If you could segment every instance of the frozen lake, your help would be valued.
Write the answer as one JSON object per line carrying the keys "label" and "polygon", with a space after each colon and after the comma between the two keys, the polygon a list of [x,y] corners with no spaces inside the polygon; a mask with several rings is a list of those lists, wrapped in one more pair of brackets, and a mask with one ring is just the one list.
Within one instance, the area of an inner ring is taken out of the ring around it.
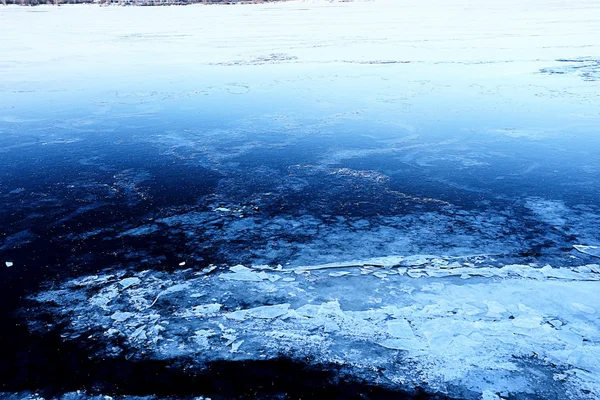
{"label": "frozen lake", "polygon": [[[51,398],[78,399],[96,395],[234,398],[294,398],[298,397],[504,399],[597,399],[600,393],[600,137],[600,6],[591,1],[508,1],[396,2],[382,0],[345,3],[307,1],[235,6],[138,7],[60,6],[0,7],[0,286],[2,294],[1,389],[7,398]],[[241,376],[237,382],[215,379],[216,375]]]}

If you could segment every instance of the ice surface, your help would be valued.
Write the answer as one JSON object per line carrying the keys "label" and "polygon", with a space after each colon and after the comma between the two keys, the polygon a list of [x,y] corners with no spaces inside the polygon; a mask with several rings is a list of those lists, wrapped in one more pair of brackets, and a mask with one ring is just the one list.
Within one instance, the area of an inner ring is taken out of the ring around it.
{"label": "ice surface", "polygon": [[[200,351],[202,361],[225,359],[234,354],[253,359],[276,357],[282,352],[298,357],[311,356],[317,363],[342,362],[359,378],[373,368],[387,371],[379,377],[384,385],[426,386],[431,390],[452,395],[457,387],[474,399],[529,393],[555,399],[591,399],[600,394],[600,321],[594,305],[600,302],[597,286],[600,271],[586,265],[557,268],[546,266],[515,264],[488,267],[491,256],[441,257],[426,255],[394,259],[400,265],[387,270],[365,266],[366,274],[359,274],[354,262],[340,262],[350,274],[332,274],[329,269],[302,267],[311,273],[294,274],[294,279],[230,280],[219,274],[197,276],[190,270],[167,273],[152,271],[131,274],[127,281],[138,283],[122,291],[122,281],[109,274],[78,278],[64,283],[59,289],[40,293],[35,298],[41,308],[67,323],[67,331],[82,334],[95,327],[113,332],[96,353],[100,357],[123,353],[131,357],[148,357],[171,360]],[[226,274],[265,274],[265,266],[250,267],[235,265]],[[296,269],[271,269],[270,274],[284,277]],[[44,322],[37,323],[34,312],[29,319],[32,329],[43,329]],[[168,299],[168,304],[157,300],[152,308],[142,307],[158,297]],[[418,274],[392,273],[401,268]],[[88,298],[89,302],[72,302],[75,297]],[[250,304],[242,308],[230,309],[231,304]],[[387,272],[384,279],[373,275],[378,271]],[[552,378],[557,374],[565,375],[559,380]],[[193,298],[192,293],[204,294]]]}
{"label": "ice surface", "polygon": [[[176,67],[215,64],[225,66],[308,63],[345,63],[393,65],[404,62],[473,63],[503,61],[502,68],[509,71],[516,68],[515,62],[534,59],[555,60],[580,59],[584,47],[587,55],[598,54],[597,27],[594,11],[589,2],[577,0],[568,8],[555,6],[547,1],[537,0],[525,4],[515,0],[488,4],[485,10],[460,3],[431,0],[419,5],[384,1],[341,3],[332,3],[323,1],[274,3],[252,8],[247,7],[210,8],[199,5],[182,8],[157,9],[144,7],[126,9],[87,7],[38,7],[53,16],[28,15],[26,10],[8,7],[0,16],[0,24],[10,36],[3,44],[0,61],[5,61],[4,74],[15,80],[25,75],[42,77],[46,74],[60,79],[73,71],[61,71],[62,60],[77,55],[76,69],[86,78],[104,70],[138,73],[164,67],[166,62],[153,54],[170,54],[167,65]],[[18,64],[11,64],[9,54],[22,54],[23,50],[12,37],[24,43],[36,43],[36,49]],[[249,89],[242,83],[229,82],[231,93],[246,93]],[[50,29],[70,25],[70,29],[55,29],[52,41],[37,43]],[[221,46],[241,41],[238,26],[244,26],[243,46]],[[326,27],[316,21],[337,21],[341,22]],[[78,41],[71,41],[71,31],[78,31]],[[114,47],[114,42],[127,42],[127,46]],[[23,29],[21,24],[30,20],[29,29]],[[265,23],[253,23],[252,17]],[[571,35],[563,35],[566,28]],[[228,24],[220,23],[225,17]]]}
{"label": "ice surface", "polygon": [[[32,329],[46,333],[46,311],[60,324],[65,341],[80,336],[94,357],[173,361],[192,358],[198,365],[216,360],[277,358],[281,355],[346,366],[348,373],[386,387],[418,387],[471,399],[521,398],[592,399],[600,398],[598,264],[587,264],[598,255],[600,212],[594,203],[600,174],[593,149],[598,118],[598,64],[592,56],[600,53],[598,5],[582,0],[562,4],[540,0],[487,3],[427,1],[419,3],[376,1],[342,2],[308,1],[233,7],[77,7],[1,8],[1,136],[28,131],[34,137],[1,144],[2,161],[23,160],[27,150],[43,146],[43,155],[74,144],[87,151],[94,132],[126,132],[124,159],[141,153],[128,145],[130,131],[145,131],[132,142],[149,146],[162,165],[194,167],[194,180],[167,190],[169,195],[190,187],[203,174],[215,176],[214,188],[176,206],[151,194],[151,182],[162,183],[155,168],[114,167],[106,154],[69,159],[101,174],[50,185],[67,188],[71,196],[34,191],[15,181],[0,196],[8,205],[21,204],[37,210],[17,209],[14,215],[30,215],[1,236],[0,251],[11,251],[35,242],[41,230],[29,229],[42,210],[59,225],[74,223],[77,229],[61,238],[71,259],[101,267],[85,253],[70,253],[100,243],[110,248],[102,262],[120,261],[113,269],[61,282],[34,295],[38,304],[27,312]],[[81,215],[100,215],[120,200],[133,212],[156,201],[156,208],[80,232]],[[57,101],[48,115],[16,115],[13,106],[48,97]],[[167,273],[157,270],[166,266],[191,268]],[[81,114],[64,117],[62,110],[81,109]],[[76,92],[76,107],[63,100]]]}

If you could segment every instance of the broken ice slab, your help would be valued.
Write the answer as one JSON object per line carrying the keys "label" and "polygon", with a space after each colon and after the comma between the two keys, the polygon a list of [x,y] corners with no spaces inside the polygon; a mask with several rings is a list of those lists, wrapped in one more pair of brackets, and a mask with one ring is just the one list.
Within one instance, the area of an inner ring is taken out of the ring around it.
{"label": "broken ice slab", "polygon": [[[259,268],[259,272],[252,271],[253,269],[246,267],[242,265],[237,265],[228,269],[233,273],[224,273],[218,276],[220,279],[234,281],[260,282],[264,280],[268,280],[272,282],[277,281],[282,278],[278,275],[272,273],[270,274],[263,271],[262,269],[267,269],[265,268]],[[275,272],[281,271],[281,269],[275,268],[268,268]]]}
{"label": "broken ice slab", "polygon": [[[221,309],[222,305],[217,303],[209,304],[198,305],[191,308],[191,315],[201,317],[216,315]],[[181,316],[188,316],[185,313]]]}
{"label": "broken ice slab", "polygon": [[76,286],[80,287],[89,286],[99,286],[104,284],[114,278],[114,275],[103,275],[99,276],[97,275],[89,276],[72,280],[68,282],[68,286]]}
{"label": "broken ice slab", "polygon": [[350,274],[350,272],[348,271],[339,271],[335,272],[332,272],[328,274],[329,276],[334,277],[340,277],[345,276]]}
{"label": "broken ice slab", "polygon": [[481,400],[503,400],[502,397],[501,397],[489,390],[486,390],[482,393]]}
{"label": "broken ice slab", "polygon": [[419,266],[424,265],[430,263],[432,259],[433,260],[439,258],[439,257],[432,255],[414,255],[403,258],[403,259],[400,264],[404,266]]}
{"label": "broken ice slab", "polygon": [[224,273],[219,275],[219,278],[224,280],[235,281],[258,282],[265,280],[272,282],[276,282],[282,278],[280,276],[272,273],[270,274],[263,271],[257,272],[252,271],[251,269],[240,265],[229,269],[234,273]]}
{"label": "broken ice slab", "polygon": [[241,272],[237,273],[224,273],[219,275],[219,278],[225,280],[237,281],[260,282],[263,280],[259,274],[254,272]]}
{"label": "broken ice slab", "polygon": [[149,307],[152,307],[157,302],[160,297],[185,290],[191,287],[189,283],[180,283],[182,284],[177,284],[170,287],[160,292],[157,296],[153,302]]}
{"label": "broken ice slab", "polygon": [[578,251],[584,254],[585,254],[596,257],[600,257],[600,246],[595,246],[577,245],[572,246]]}
{"label": "broken ice slab", "polygon": [[123,279],[122,279],[119,283],[123,289],[126,289],[132,286],[138,285],[141,281],[139,278],[135,277],[131,277]]}
{"label": "broken ice slab", "polygon": [[414,339],[414,334],[412,329],[410,325],[406,319],[394,319],[387,322],[387,331],[389,334],[391,336],[398,339]]}
{"label": "broken ice slab", "polygon": [[140,340],[140,341],[148,339],[147,338],[147,336],[145,332],[146,327],[147,326],[143,325],[139,327],[130,335],[130,339],[135,340]]}
{"label": "broken ice slab", "polygon": [[134,316],[134,314],[130,312],[125,312],[117,311],[111,315],[111,319],[115,320],[117,322],[123,322]]}
{"label": "broken ice slab", "polygon": [[197,344],[201,347],[205,348],[209,347],[209,345],[208,338],[209,338],[216,335],[216,334],[213,330],[209,329],[201,329],[195,331],[194,334],[193,338],[196,343]]}
{"label": "broken ice slab", "polygon": [[486,317],[497,319],[501,319],[507,316],[508,316],[509,312],[508,311],[503,305],[496,301],[485,301],[484,303],[486,304],[488,308],[488,312],[486,313]]}
{"label": "broken ice slab", "polygon": [[232,344],[231,352],[233,353],[237,352],[240,347],[244,342],[244,340],[240,340],[240,341],[233,343]]}
{"label": "broken ice slab", "polygon": [[235,320],[242,321],[249,318],[270,319],[276,318],[285,315],[288,311],[290,307],[290,304],[286,303],[285,304],[281,304],[269,306],[262,306],[250,309],[242,310],[235,311],[225,315],[226,318]]}
{"label": "broken ice slab", "polygon": [[249,268],[244,266],[244,265],[239,264],[229,268],[230,271],[237,273],[247,273],[252,272],[252,269]]}
{"label": "broken ice slab", "polygon": [[320,264],[316,265],[302,266],[290,269],[294,271],[308,271],[325,269],[346,268],[356,268],[369,267],[390,268],[399,265],[405,257],[401,256],[387,256],[385,257],[379,257],[360,260],[355,260],[344,262]]}

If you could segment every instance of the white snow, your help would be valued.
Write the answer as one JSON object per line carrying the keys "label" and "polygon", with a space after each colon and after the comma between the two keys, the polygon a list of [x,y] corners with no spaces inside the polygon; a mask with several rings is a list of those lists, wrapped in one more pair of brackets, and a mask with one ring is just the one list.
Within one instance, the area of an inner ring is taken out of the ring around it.
{"label": "white snow", "polygon": [[505,75],[517,72],[519,63],[581,56],[582,47],[586,54],[600,54],[600,14],[595,3],[585,0],[573,0],[565,6],[546,0],[486,2],[485,8],[466,0],[454,1],[428,0],[416,3],[378,0],[362,2],[293,1],[281,3],[230,7],[208,7],[200,5],[167,8],[133,7],[39,6],[34,14],[24,7],[4,7],[0,16],[0,29],[4,39],[0,45],[0,63],[5,82],[13,82],[34,76],[39,80],[48,82],[71,78],[76,70],[80,82],[90,78],[99,81],[115,73],[136,76],[140,74],[197,71],[199,67],[212,64],[269,64],[353,62],[357,63],[407,61],[420,64],[502,62],[501,67]]}

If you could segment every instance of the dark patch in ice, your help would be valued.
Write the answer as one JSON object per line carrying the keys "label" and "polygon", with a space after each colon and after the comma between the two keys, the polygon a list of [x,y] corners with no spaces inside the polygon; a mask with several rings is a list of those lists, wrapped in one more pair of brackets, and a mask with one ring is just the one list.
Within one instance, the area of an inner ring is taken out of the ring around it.
{"label": "dark patch in ice", "polygon": [[570,59],[557,59],[556,61],[567,65],[541,69],[540,72],[544,74],[554,75],[559,74],[559,75],[566,74],[575,74],[582,78],[585,81],[596,81],[600,80],[600,60],[596,60],[588,57],[584,58]]}
{"label": "dark patch in ice", "polygon": [[128,396],[149,396],[153,399],[191,398],[204,395],[213,399],[294,399],[313,398],[342,399],[380,399],[451,400],[448,396],[429,393],[420,387],[404,390],[393,390],[353,376],[346,371],[343,366],[333,364],[321,365],[305,361],[291,359],[283,355],[279,358],[264,360],[235,360],[210,362],[199,364],[193,359],[181,359],[176,361],[152,360],[129,360],[124,357],[90,358],[88,347],[81,341],[66,342],[62,340],[58,329],[50,331],[43,336],[31,335],[23,328],[11,328],[13,339],[21,335],[21,350],[16,353],[4,353],[2,361],[4,374],[0,378],[0,397],[10,396],[7,392],[18,392],[33,391],[49,398],[59,398],[68,391],[83,390],[72,398],[85,399],[95,395]]}
{"label": "dark patch in ice", "polygon": [[223,62],[211,63],[208,65],[229,66],[254,65],[279,64],[293,62],[298,61],[298,57],[284,53],[272,53],[267,55],[261,56],[251,57],[247,59],[243,60],[238,60]]}

